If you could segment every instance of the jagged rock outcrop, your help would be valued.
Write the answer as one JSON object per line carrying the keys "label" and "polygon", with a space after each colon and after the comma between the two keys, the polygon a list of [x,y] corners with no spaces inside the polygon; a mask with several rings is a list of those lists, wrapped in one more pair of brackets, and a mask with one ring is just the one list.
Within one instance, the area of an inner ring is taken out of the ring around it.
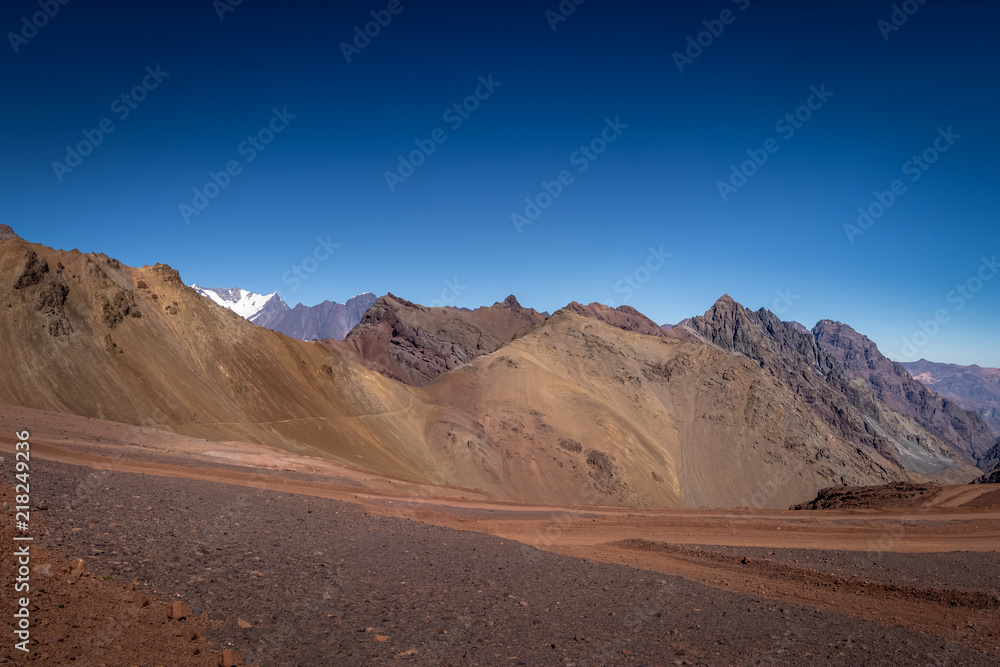
{"label": "jagged rock outcrop", "polygon": [[354,354],[357,359],[370,368],[411,385],[420,386],[430,383],[443,373],[462,365],[480,356],[494,352],[546,319],[535,310],[522,307],[512,295],[492,306],[469,310],[447,307],[425,307],[390,294],[380,298],[367,311],[358,325],[350,332],[340,348]]}
{"label": "jagged rock outcrop", "polygon": [[23,271],[14,285],[14,290],[21,290],[38,284],[50,270],[47,261],[37,255],[34,251],[30,251],[26,260]]}
{"label": "jagged rock outcrop", "polygon": [[897,482],[885,485],[858,487],[833,487],[821,489],[814,500],[793,506],[789,510],[833,510],[856,509],[885,509],[917,506],[940,491],[942,487],[937,484],[918,484],[906,482]]}
{"label": "jagged rock outcrop", "polygon": [[747,356],[800,396],[828,423],[835,426],[845,437],[862,451],[873,451],[910,472],[932,475],[946,474],[954,469],[957,459],[973,464],[976,460],[967,452],[956,451],[913,420],[896,412],[879,400],[867,383],[850,377],[832,352],[819,344],[813,335],[799,331],[792,324],[783,322],[767,309],[750,312],[726,294],[703,316],[693,318],[688,326],[708,341],[726,350]]}

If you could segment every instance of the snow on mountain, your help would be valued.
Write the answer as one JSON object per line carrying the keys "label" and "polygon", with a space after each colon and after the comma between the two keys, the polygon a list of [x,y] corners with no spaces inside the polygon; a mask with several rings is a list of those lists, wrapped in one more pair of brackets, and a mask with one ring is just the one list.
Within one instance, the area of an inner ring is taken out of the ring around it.
{"label": "snow on mountain", "polygon": [[306,306],[300,303],[291,309],[276,293],[264,295],[251,292],[241,288],[207,288],[194,284],[192,288],[201,295],[230,310],[258,325],[301,340],[328,339],[343,340],[351,329],[359,323],[366,310],[378,299],[372,292],[364,292],[353,297],[344,304],[328,301],[312,306]]}
{"label": "snow on mountain", "polygon": [[266,311],[281,311],[288,310],[288,307],[276,293],[266,295],[258,294],[239,288],[206,288],[193,284],[192,288],[201,295],[211,299],[216,303],[233,311],[252,322],[259,318]]}

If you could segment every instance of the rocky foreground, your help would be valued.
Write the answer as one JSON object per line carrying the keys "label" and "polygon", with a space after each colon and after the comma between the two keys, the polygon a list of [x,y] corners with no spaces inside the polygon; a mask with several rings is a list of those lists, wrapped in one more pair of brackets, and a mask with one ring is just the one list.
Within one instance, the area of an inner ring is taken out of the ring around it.
{"label": "rocky foreground", "polygon": [[[30,659],[16,664],[68,664],[71,656],[90,664],[195,665],[222,664],[224,649],[248,665],[408,665],[879,664],[995,664],[991,655],[900,627],[747,594],[732,593],[656,572],[563,557],[500,538],[371,514],[352,504],[217,483],[103,471],[46,462],[32,474],[38,546],[50,553],[50,571],[34,573],[37,624]],[[10,580],[11,558],[3,558],[3,578]],[[63,566],[79,556],[76,573]],[[9,643],[1,654],[12,660]]]}

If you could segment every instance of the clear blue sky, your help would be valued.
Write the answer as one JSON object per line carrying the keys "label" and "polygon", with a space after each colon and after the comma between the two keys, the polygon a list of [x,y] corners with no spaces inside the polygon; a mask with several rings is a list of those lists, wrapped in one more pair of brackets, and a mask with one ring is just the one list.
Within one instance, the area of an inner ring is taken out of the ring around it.
{"label": "clear blue sky", "polygon": [[[1000,252],[997,187],[1000,156],[997,3],[928,1],[892,31],[890,2],[731,2],[643,3],[588,0],[551,29],[559,1],[488,3],[407,1],[368,44],[346,56],[341,46],[390,2],[341,3],[244,1],[221,18],[212,1],[69,2],[35,32],[22,23],[40,10],[37,0],[10,0],[0,11],[5,43],[0,49],[5,105],[0,219],[31,240],[59,248],[103,251],[131,264],[169,263],[190,283],[279,292],[292,305],[387,291],[426,304],[440,298],[459,307],[489,304],[513,292],[526,305],[551,312],[572,300],[631,304],[661,323],[702,313],[724,292],[750,307],[774,307],[780,289],[796,297],[780,316],[810,324],[823,317],[844,321],[872,337],[893,358],[939,309],[948,316],[935,335],[917,339],[916,358],[999,366],[1000,276],[966,298],[948,293],[980,272],[981,258]],[[907,190],[852,244],[844,228],[897,178]],[[185,220],[179,208],[232,160],[239,171],[203,211]],[[446,138],[404,181],[388,185],[385,174],[439,127]],[[535,221],[517,231],[511,219],[565,170],[572,179]],[[750,150],[768,161],[724,200],[718,188]],[[953,136],[937,143],[948,149],[913,182],[906,162],[934,145],[940,127]],[[96,135],[104,118],[115,128],[70,172],[66,148]],[[261,152],[243,143],[285,109],[294,116]],[[594,161],[574,152],[602,135],[615,140]],[[319,237],[340,244],[325,261],[311,264]],[[701,36],[704,48],[678,69],[675,55]],[[775,123],[811,101],[798,128]],[[647,274],[649,248],[672,255]],[[479,90],[471,112],[443,114]],[[293,266],[315,269],[295,284]],[[445,284],[456,280],[462,289],[456,299]],[[605,130],[607,118],[629,127]]]}

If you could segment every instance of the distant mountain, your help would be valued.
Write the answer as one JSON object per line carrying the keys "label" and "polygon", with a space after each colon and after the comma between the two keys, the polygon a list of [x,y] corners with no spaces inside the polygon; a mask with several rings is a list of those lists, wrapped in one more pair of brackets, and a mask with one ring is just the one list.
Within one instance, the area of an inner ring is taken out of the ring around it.
{"label": "distant mountain", "polygon": [[190,285],[196,292],[229,309],[252,322],[260,324],[258,320],[289,310],[287,304],[275,293],[264,295],[258,294],[239,288],[207,288],[194,284]]}
{"label": "distant mountain", "polygon": [[276,310],[252,321],[262,326],[300,340],[322,340],[327,339],[344,340],[348,334],[361,320],[366,311],[377,301],[377,297],[368,291],[347,300],[346,305],[328,300],[314,306],[306,306],[300,303],[291,309]]}
{"label": "distant mountain", "polygon": [[373,293],[366,292],[351,298],[345,304],[329,301],[325,301],[315,306],[306,306],[300,303],[291,309],[276,293],[265,295],[258,294],[239,288],[207,288],[191,285],[196,292],[229,309],[258,325],[300,340],[328,339],[343,340],[360,321],[366,310],[374,304],[377,298]]}
{"label": "distant mountain", "polygon": [[967,366],[932,362],[922,359],[919,361],[902,364],[915,379],[940,395],[956,402],[966,409],[978,412],[986,422],[995,436],[1000,436],[1000,369],[984,368],[977,365]]}
{"label": "distant mountain", "polygon": [[896,412],[911,418],[957,451],[962,452],[968,461],[979,461],[996,442],[996,438],[979,413],[966,410],[958,401],[940,396],[912,378],[904,366],[888,359],[880,353],[874,342],[842,323],[823,320],[812,330],[819,344],[829,351],[844,368],[849,377],[865,381],[879,399]]}

